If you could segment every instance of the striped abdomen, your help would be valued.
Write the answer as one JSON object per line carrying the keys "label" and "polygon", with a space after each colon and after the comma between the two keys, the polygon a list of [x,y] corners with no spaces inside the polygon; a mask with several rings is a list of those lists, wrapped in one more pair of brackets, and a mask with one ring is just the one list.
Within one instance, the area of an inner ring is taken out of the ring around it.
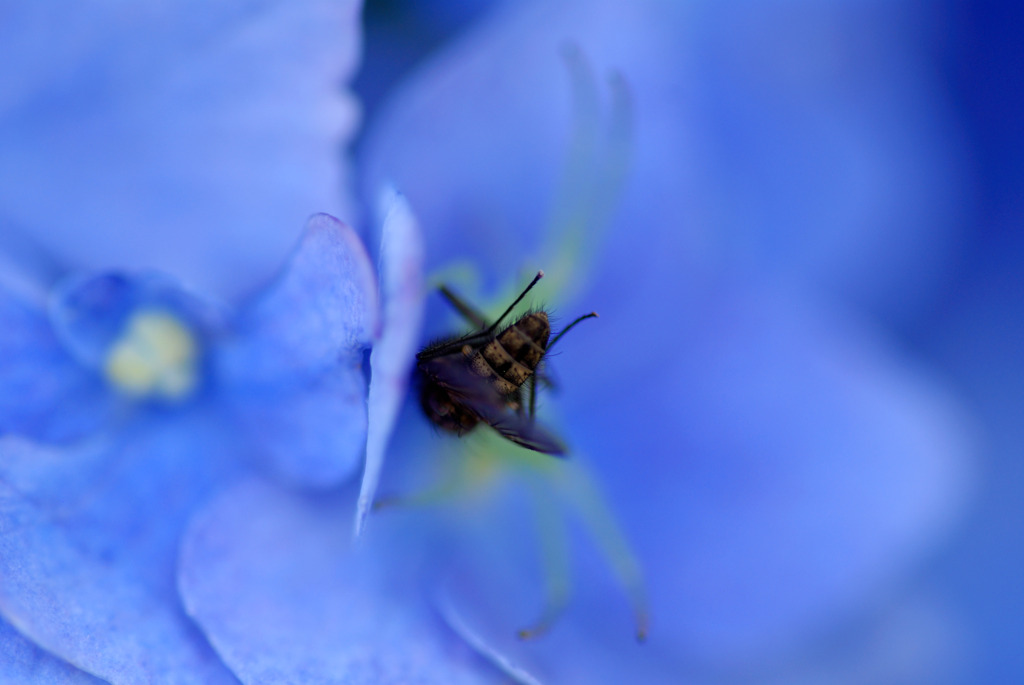
{"label": "striped abdomen", "polygon": [[471,350],[466,354],[470,367],[474,373],[489,380],[502,396],[512,396],[535,371],[546,350],[550,333],[550,325],[546,312],[540,311],[526,314],[481,347]]}

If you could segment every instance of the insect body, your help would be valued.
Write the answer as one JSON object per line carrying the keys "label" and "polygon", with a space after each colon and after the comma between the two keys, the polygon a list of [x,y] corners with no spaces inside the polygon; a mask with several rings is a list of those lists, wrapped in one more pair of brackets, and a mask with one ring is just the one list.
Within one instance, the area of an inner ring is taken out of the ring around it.
{"label": "insect body", "polygon": [[[491,426],[506,438],[528,449],[555,455],[564,454],[565,448],[561,441],[534,419],[537,371],[545,355],[559,338],[579,321],[596,316],[592,313],[578,318],[549,343],[551,330],[548,316],[543,310],[527,313],[503,329],[497,330],[500,324],[543,275],[541,271],[497,321],[488,325],[483,317],[444,287],[440,292],[466,317],[479,328],[471,333],[442,340],[423,349],[417,356],[417,369],[421,383],[420,401],[426,416],[438,426],[461,436],[481,423]],[[523,386],[528,383],[530,392],[529,409],[524,406]]]}

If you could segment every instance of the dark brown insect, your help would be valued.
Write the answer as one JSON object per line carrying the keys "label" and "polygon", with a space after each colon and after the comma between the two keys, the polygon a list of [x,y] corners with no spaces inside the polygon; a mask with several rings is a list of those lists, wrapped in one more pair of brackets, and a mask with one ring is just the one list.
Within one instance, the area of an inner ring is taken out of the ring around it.
{"label": "dark brown insect", "polygon": [[[427,346],[417,354],[417,371],[420,378],[420,399],[422,408],[429,419],[443,429],[463,435],[481,423],[491,426],[504,437],[528,449],[554,455],[563,455],[567,449],[558,438],[535,420],[536,392],[538,369],[547,353],[562,336],[580,321],[598,316],[592,313],[577,318],[549,343],[551,330],[547,312],[540,310],[526,313],[499,331],[499,326],[540,279],[544,272],[540,272],[495,323],[488,324],[483,316],[444,286],[440,292],[477,330],[464,335],[447,338]],[[523,387],[529,383],[528,410],[523,398]]]}

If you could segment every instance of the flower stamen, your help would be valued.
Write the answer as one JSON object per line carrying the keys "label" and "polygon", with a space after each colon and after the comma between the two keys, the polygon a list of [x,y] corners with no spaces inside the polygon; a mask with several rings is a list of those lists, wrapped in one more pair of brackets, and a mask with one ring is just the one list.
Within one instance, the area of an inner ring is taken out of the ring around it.
{"label": "flower stamen", "polygon": [[517,636],[523,640],[533,639],[545,634],[556,621],[568,605],[571,593],[571,569],[568,539],[563,518],[552,500],[537,483],[530,481],[530,492],[535,514],[536,524],[539,536],[541,559],[543,566],[546,602],[540,619],[529,627],[518,631]]}
{"label": "flower stamen", "polygon": [[104,365],[104,373],[109,383],[125,394],[137,399],[149,398],[177,402],[187,399],[196,389],[199,383],[199,346],[192,331],[175,316],[162,310],[142,310],[132,315],[119,338],[111,347]]}
{"label": "flower stamen", "polygon": [[624,76],[614,71],[608,78],[608,96],[606,105],[597,78],[584,53],[576,46],[570,45],[562,52],[569,76],[573,116],[572,129],[562,180],[555,194],[544,233],[547,239],[540,252],[542,263],[547,265],[555,278],[548,279],[543,292],[557,293],[561,299],[570,300],[587,285],[589,269],[602,242],[601,237],[613,217],[624,187],[630,165],[633,145],[633,110],[631,92]]}

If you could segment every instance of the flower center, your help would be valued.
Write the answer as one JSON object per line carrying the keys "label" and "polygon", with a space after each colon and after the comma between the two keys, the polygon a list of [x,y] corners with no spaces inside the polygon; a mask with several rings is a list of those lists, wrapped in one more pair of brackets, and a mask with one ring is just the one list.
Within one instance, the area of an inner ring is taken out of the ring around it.
{"label": "flower center", "polygon": [[199,381],[199,347],[192,331],[175,316],[165,311],[155,310],[142,310],[132,315],[119,338],[111,347],[104,366],[105,377],[115,387],[124,393],[139,399],[156,399],[177,402],[187,399],[197,388]]}

